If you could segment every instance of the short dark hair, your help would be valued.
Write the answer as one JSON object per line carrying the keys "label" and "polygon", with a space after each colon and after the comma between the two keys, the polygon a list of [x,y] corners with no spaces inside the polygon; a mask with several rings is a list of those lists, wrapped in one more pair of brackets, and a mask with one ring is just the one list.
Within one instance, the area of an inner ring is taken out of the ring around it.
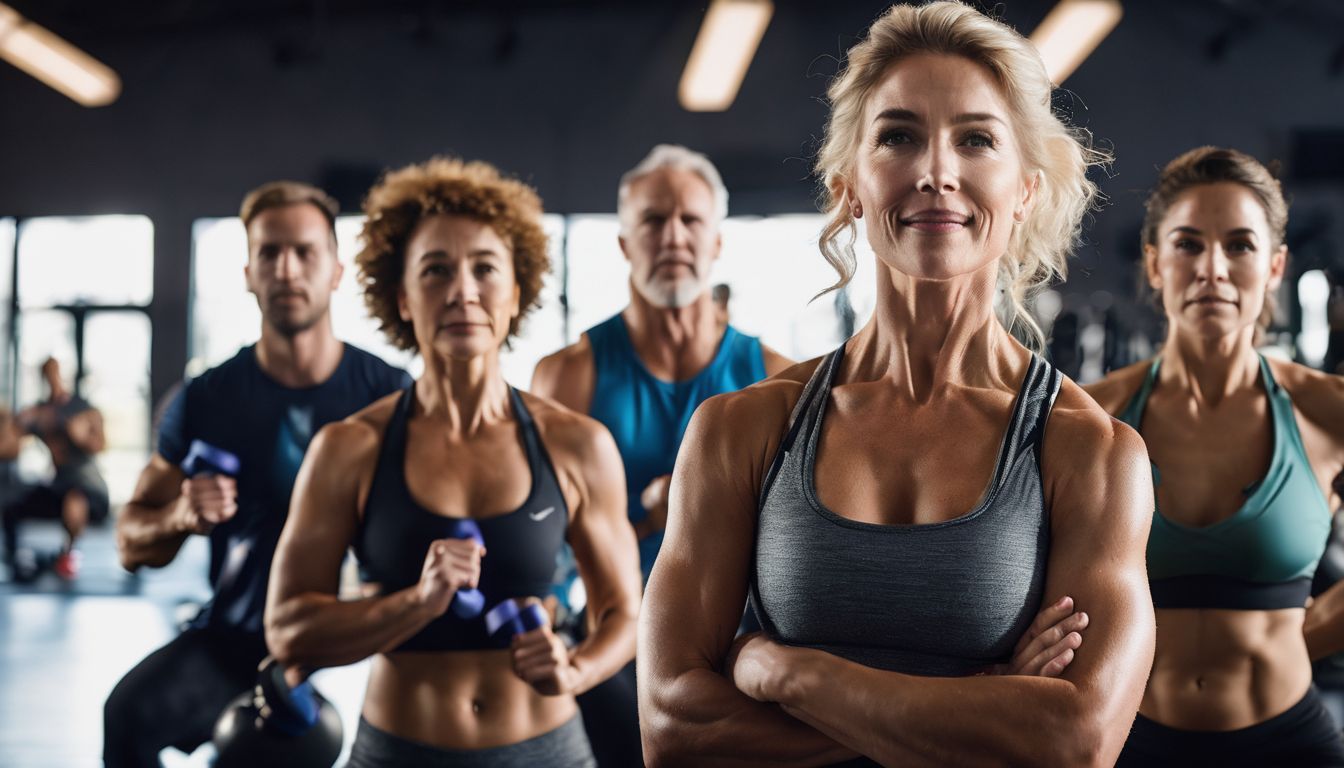
{"label": "short dark hair", "polygon": [[731,298],[731,287],[726,283],[720,283],[713,286],[711,296],[713,301],[721,305],[727,306]]}
{"label": "short dark hair", "polygon": [[306,183],[286,180],[279,180],[266,183],[248,192],[242,203],[239,215],[245,228],[250,225],[251,221],[263,211],[300,204],[310,204],[317,208],[327,220],[331,233],[335,237],[335,220],[341,209],[338,201],[321,189]]}

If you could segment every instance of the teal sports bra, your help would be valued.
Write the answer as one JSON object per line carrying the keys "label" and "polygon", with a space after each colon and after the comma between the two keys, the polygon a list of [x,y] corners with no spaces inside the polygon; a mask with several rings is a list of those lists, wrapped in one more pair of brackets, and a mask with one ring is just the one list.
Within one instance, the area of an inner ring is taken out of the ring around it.
{"label": "teal sports bra", "polygon": [[[1260,356],[1261,375],[1269,398],[1274,446],[1266,476],[1243,490],[1246,500],[1232,516],[1204,527],[1187,526],[1168,519],[1156,507],[1147,548],[1147,568],[1155,608],[1266,610],[1303,607],[1310,592],[1311,580],[1329,538],[1331,523],[1330,509],[1309,464],[1288,393],[1276,381],[1265,358]],[[1157,379],[1161,360],[1155,359],[1142,386],[1119,417],[1138,432],[1149,396]],[[1152,468],[1155,489],[1162,482],[1157,466]]]}

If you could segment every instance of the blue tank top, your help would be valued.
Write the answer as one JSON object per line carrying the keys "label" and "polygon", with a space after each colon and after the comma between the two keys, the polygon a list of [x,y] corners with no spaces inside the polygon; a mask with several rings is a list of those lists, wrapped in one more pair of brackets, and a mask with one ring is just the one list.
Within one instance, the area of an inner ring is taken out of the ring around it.
{"label": "blue tank top", "polygon": [[[1289,395],[1276,381],[1266,360],[1260,357],[1261,377],[1269,399],[1273,444],[1270,465],[1264,477],[1243,490],[1245,501],[1233,515],[1205,527],[1189,526],[1165,518],[1156,505],[1147,550],[1147,567],[1154,604],[1156,608],[1262,610],[1302,607],[1310,592],[1312,577],[1330,536],[1331,514],[1307,458]],[[1160,360],[1156,358],[1140,388],[1119,418],[1139,432],[1148,399],[1157,381]],[[1162,480],[1156,464],[1152,469],[1155,489]]]}
{"label": "blue tank top", "polygon": [[[594,361],[595,383],[589,414],[605,425],[613,435],[625,467],[630,522],[642,521],[648,514],[640,502],[640,494],[654,478],[671,473],[679,447],[692,414],[701,402],[715,395],[735,391],[765,378],[764,360],[759,340],[728,325],[712,362],[696,376],[683,381],[669,382],[654,377],[638,358],[620,313],[587,331]],[[646,581],[663,539],[662,531],[639,541],[641,568]]]}

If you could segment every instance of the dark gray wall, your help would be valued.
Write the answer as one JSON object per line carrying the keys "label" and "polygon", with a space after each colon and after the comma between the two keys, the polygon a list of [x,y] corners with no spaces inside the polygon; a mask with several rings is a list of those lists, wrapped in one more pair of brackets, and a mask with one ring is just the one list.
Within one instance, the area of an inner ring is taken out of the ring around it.
{"label": "dark gray wall", "polygon": [[[328,184],[352,211],[377,171],[445,152],[489,160],[535,183],[553,212],[612,211],[615,179],[656,141],[677,141],[706,151],[721,165],[737,214],[812,210],[810,158],[827,112],[819,99],[841,53],[886,5],[878,2],[781,2],[735,105],[723,114],[686,114],[676,103],[676,84],[704,10],[701,4],[572,3],[284,2],[96,4],[36,1],[14,5],[112,64],[126,83],[123,97],[111,107],[85,110],[5,64],[0,69],[0,216],[129,212],[149,214],[156,224],[154,395],[178,378],[185,356],[191,220],[234,212],[242,192],[267,178],[290,177]],[[1128,2],[1122,25],[1067,83],[1077,120],[1116,150],[1115,175],[1100,180],[1111,202],[1093,221],[1065,292],[1079,297],[1102,289],[1129,296],[1142,196],[1162,162],[1201,142],[1233,145],[1266,159],[1287,157],[1298,128],[1344,128],[1344,14],[1334,0],[1270,3],[1204,0]],[[999,6],[1009,22],[1029,31],[1053,4],[1047,0],[1012,0]],[[1312,200],[1337,200],[1340,179],[1303,185]]]}

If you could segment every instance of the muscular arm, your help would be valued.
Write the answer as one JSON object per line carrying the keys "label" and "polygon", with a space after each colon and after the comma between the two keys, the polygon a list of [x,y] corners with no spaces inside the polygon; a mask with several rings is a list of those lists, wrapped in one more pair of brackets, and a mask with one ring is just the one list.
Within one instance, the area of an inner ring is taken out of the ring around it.
{"label": "muscular arm", "polygon": [[288,518],[278,543],[272,567],[265,616],[265,634],[268,647],[282,664],[308,669],[349,664],[400,645],[443,612],[421,601],[416,585],[385,596],[342,601],[337,598],[341,562],[356,532],[361,487],[368,484],[377,455],[378,433],[368,425],[351,419],[324,427],[313,440],[297,477]]}
{"label": "muscular arm", "polygon": [[93,407],[76,414],[69,419],[66,426],[66,434],[77,449],[89,454],[101,453],[106,447],[106,440],[104,432],[104,422],[101,412]]}
{"label": "muscular arm", "polygon": [[787,369],[796,363],[769,347],[762,344],[761,346],[765,371],[767,377],[773,376]]}
{"label": "muscular arm", "polygon": [[534,394],[551,399],[578,413],[585,414],[589,412],[595,384],[594,362],[588,338],[586,333],[578,342],[540,360],[535,369],[530,391]]}
{"label": "muscular arm", "polygon": [[[1327,501],[1333,501],[1337,510],[1340,471],[1344,468],[1344,377],[1326,374],[1297,365],[1275,361],[1271,363],[1277,379],[1287,387],[1299,416],[1302,435],[1311,462]],[[1314,599],[1307,611],[1304,626],[1304,635],[1310,658],[1315,661],[1344,651],[1344,582],[1339,582]]]}
{"label": "muscular arm", "polygon": [[586,421],[577,454],[582,475],[581,498],[569,531],[569,538],[588,596],[588,606],[597,626],[571,656],[571,664],[580,672],[576,693],[582,693],[612,676],[635,656],[636,624],[639,616],[641,579],[636,541],[626,518],[625,482],[620,455],[610,435],[595,422]]}
{"label": "muscular arm", "polygon": [[8,409],[0,408],[0,461],[13,461],[18,457],[21,446],[21,439],[23,435],[14,416]]}
{"label": "muscular arm", "polygon": [[1307,611],[1303,629],[1310,660],[1315,661],[1344,651],[1344,580],[1336,583],[1325,592],[1315,598]]}
{"label": "muscular arm", "polygon": [[746,392],[711,398],[694,414],[679,453],[672,486],[669,525],[664,543],[650,579],[640,623],[639,705],[645,757],[649,765],[743,766],[748,765],[815,766],[851,758],[855,753],[773,705],[760,703],[743,695],[721,671],[742,614],[755,531],[757,494],[764,467],[771,457],[789,407],[775,408],[776,414],[744,403]]}
{"label": "muscular arm", "polygon": [[1048,484],[1052,524],[1046,600],[1068,593],[1091,618],[1087,640],[1062,678],[1018,677],[924,678],[870,669],[816,650],[780,648],[788,673],[770,685],[784,710],[858,751],[888,765],[931,765],[1026,764],[1085,766],[1111,766],[1121,750],[1138,707],[1152,661],[1155,628],[1143,557],[1153,503],[1142,442],[1133,431],[1113,421],[1108,435],[1087,437],[1084,431],[1058,426],[1059,414],[1051,422],[1043,464],[1055,468]]}
{"label": "muscular arm", "polygon": [[121,564],[127,571],[134,571],[142,566],[163,567],[172,561],[191,532],[182,506],[186,503],[180,492],[184,476],[182,471],[156,452],[140,474],[132,497],[116,520],[116,543]]}

